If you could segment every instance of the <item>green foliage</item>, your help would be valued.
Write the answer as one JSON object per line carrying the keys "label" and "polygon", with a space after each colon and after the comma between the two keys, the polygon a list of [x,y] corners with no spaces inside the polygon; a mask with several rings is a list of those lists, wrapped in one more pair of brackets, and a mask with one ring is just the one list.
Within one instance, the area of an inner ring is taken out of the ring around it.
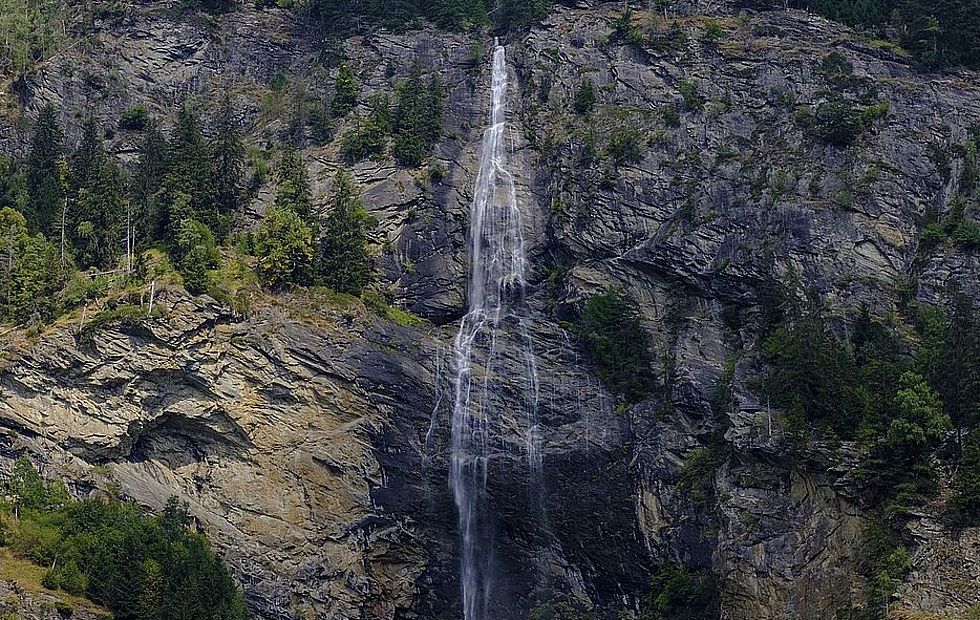
{"label": "green foliage", "polygon": [[793,432],[801,439],[808,423],[822,424],[843,437],[853,437],[861,420],[861,404],[856,395],[856,373],[854,359],[849,349],[841,343],[827,327],[817,311],[812,310],[801,316],[797,317],[775,329],[764,341],[762,354],[771,367],[764,381],[766,394],[773,404],[785,410]]}
{"label": "green foliage", "polygon": [[141,131],[146,128],[147,124],[150,120],[150,114],[147,108],[143,105],[135,105],[124,110],[120,117],[118,125],[121,130],[137,131]]}
{"label": "green foliage", "polygon": [[634,403],[641,401],[648,395],[653,385],[652,359],[649,336],[642,324],[638,306],[623,290],[609,289],[603,293],[590,297],[584,306],[579,326],[579,332],[598,375],[609,391],[623,402]]}
{"label": "green foliage", "polygon": [[242,208],[244,202],[243,189],[246,151],[243,142],[241,129],[236,119],[230,96],[226,95],[222,98],[216,118],[214,130],[215,136],[210,145],[212,157],[214,178],[213,182],[215,201],[218,213],[222,218],[219,225],[219,232],[227,233],[228,227],[225,223],[225,219]]}
{"label": "green foliage", "polygon": [[953,508],[954,514],[958,520],[968,525],[973,526],[980,524],[980,429],[975,429],[965,438],[962,456],[955,472],[952,484],[953,488]]}
{"label": "green foliage", "polygon": [[94,120],[90,119],[85,123],[82,139],[72,160],[70,191],[67,219],[67,236],[78,263],[81,267],[97,266],[103,268],[110,266],[122,249],[126,185],[120,168],[115,158],[106,152],[99,129]]}
{"label": "green foliage", "polygon": [[634,126],[627,124],[620,124],[613,128],[607,148],[607,153],[617,164],[632,163],[638,163],[643,160],[645,144],[640,131]]}
{"label": "green foliage", "polygon": [[573,101],[573,109],[577,115],[586,115],[592,112],[597,101],[596,89],[591,79],[586,78],[580,84]]}
{"label": "green foliage", "polygon": [[678,83],[678,91],[682,98],[684,108],[689,111],[693,111],[702,109],[704,105],[704,98],[700,93],[695,83],[687,80],[683,80]]}
{"label": "green foliage", "polygon": [[[897,34],[895,42],[911,52],[923,64],[933,66],[958,64],[976,66],[980,61],[977,51],[980,47],[980,20],[974,3],[969,0],[788,0],[789,7],[807,9],[834,20],[854,26],[867,28],[879,33],[892,32]],[[751,0],[748,4],[758,8],[783,8],[784,0]]]}
{"label": "green foliage", "polygon": [[219,267],[221,258],[212,232],[205,223],[189,218],[182,221],[176,239],[176,243],[172,255],[183,278],[185,287],[189,292],[195,295],[203,293],[208,289],[209,281],[208,272]]}
{"label": "green foliage", "polygon": [[65,0],[0,0],[0,75],[20,76],[30,73],[37,64],[55,55],[66,44],[67,36],[68,15],[71,4]]}
{"label": "green foliage", "polygon": [[0,321],[35,322],[50,320],[54,313],[54,294],[60,286],[61,270],[55,249],[39,233],[33,236],[29,235],[26,220],[22,214],[8,206],[0,209]]}
{"label": "green foliage", "polygon": [[220,231],[211,150],[202,133],[198,116],[189,105],[184,105],[179,112],[177,122],[168,145],[167,171],[163,181],[157,232],[158,238],[165,238],[171,243],[184,218],[193,218],[207,224],[210,229]]}
{"label": "green foliage", "polygon": [[331,104],[331,108],[334,114],[338,116],[344,116],[353,109],[357,102],[360,88],[353,70],[347,62],[342,62],[339,67],[337,76],[334,83],[335,92]]}
{"label": "green foliage", "polygon": [[31,230],[39,230],[50,238],[55,233],[60,231],[61,215],[65,207],[67,198],[67,168],[64,162],[64,139],[55,108],[50,104],[41,109],[31,142],[31,147],[26,163],[26,185],[28,200],[25,212]]}
{"label": "green foliage", "polygon": [[796,113],[797,122],[819,140],[843,148],[847,147],[855,143],[859,137],[872,128],[875,122],[887,115],[889,108],[887,103],[863,107],[858,106],[846,99],[836,99],[821,104],[813,111],[808,108],[800,108]]}
{"label": "green foliage", "polygon": [[391,115],[389,97],[377,94],[372,96],[369,102],[370,111],[366,119],[357,118],[353,128],[345,134],[341,144],[341,154],[350,162],[360,161],[368,157],[382,159],[386,153],[388,141],[388,136],[391,130]]}
{"label": "green foliage", "polygon": [[254,237],[254,247],[258,262],[258,271],[261,282],[272,289],[280,289],[289,284],[305,285],[309,282],[311,263],[313,259],[313,236],[309,227],[295,211],[288,208],[274,207],[267,213]]}
{"label": "green foliage", "polygon": [[641,620],[712,620],[720,617],[720,595],[716,578],[708,571],[696,572],[679,567],[673,566],[663,568],[651,577],[651,591],[645,602],[640,616]]}
{"label": "green foliage", "polygon": [[397,100],[392,118],[393,144],[393,152],[396,159],[403,166],[418,167],[429,154],[443,134],[445,92],[439,74],[433,74],[427,81],[423,80],[420,67],[415,66],[407,79],[401,81],[396,87],[396,96]]}
{"label": "green foliage", "polygon": [[211,550],[206,538],[188,530],[190,519],[186,508],[171,497],[161,515],[144,515],[133,505],[114,500],[70,501],[61,484],[45,484],[27,460],[22,458],[15,465],[6,493],[13,497],[18,516],[5,518],[7,546],[17,555],[49,568],[42,577],[42,586],[85,596],[109,609],[116,617],[137,620],[164,620],[170,618],[184,618],[188,620],[243,620],[248,617],[243,598],[223,563]]}
{"label": "green foliage", "polygon": [[305,164],[298,150],[287,146],[284,150],[277,171],[277,179],[279,186],[275,202],[276,208],[289,210],[295,213],[308,224],[312,224],[312,217],[313,201],[308,172]]}
{"label": "green foliage", "polygon": [[334,181],[330,212],[324,224],[322,236],[316,254],[314,268],[316,281],[329,287],[338,292],[359,295],[373,278],[372,260],[367,245],[367,234],[376,224],[363,208],[358,187],[352,175],[346,169],[339,169]]}

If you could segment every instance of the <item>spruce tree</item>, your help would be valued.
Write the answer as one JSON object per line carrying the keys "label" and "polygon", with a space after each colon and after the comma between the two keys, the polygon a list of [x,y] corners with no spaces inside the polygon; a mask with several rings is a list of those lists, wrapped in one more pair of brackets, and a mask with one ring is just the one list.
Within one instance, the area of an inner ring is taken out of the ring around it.
{"label": "spruce tree", "polygon": [[308,284],[309,280],[311,263],[314,257],[312,232],[296,212],[288,208],[273,207],[265,217],[254,238],[255,251],[258,258],[258,274],[263,284],[273,289],[279,289],[289,284],[300,285]]}
{"label": "spruce tree", "polygon": [[215,137],[211,144],[214,166],[214,183],[217,208],[220,215],[228,216],[239,211],[242,205],[242,192],[244,172],[245,148],[242,142],[242,131],[236,119],[230,97],[226,94],[222,99],[215,125]]}
{"label": "spruce tree", "polygon": [[168,147],[167,142],[155,119],[150,119],[145,128],[131,185],[131,200],[133,211],[130,219],[133,250],[140,247],[151,238],[163,239],[166,226],[156,208],[159,202],[159,194],[168,170]]}
{"label": "spruce tree", "polygon": [[107,267],[123,247],[124,232],[123,228],[125,204],[123,174],[114,157],[106,152],[99,129],[94,120],[90,119],[85,123],[82,139],[73,157],[71,173],[71,206],[69,210],[69,237],[76,252],[76,258],[81,266]]}
{"label": "spruce tree", "polygon": [[64,156],[64,139],[54,106],[49,104],[42,108],[36,124],[27,161],[27,188],[28,202],[26,215],[30,229],[42,231],[47,237],[58,231],[61,214],[65,206],[66,195],[63,180],[63,166],[59,164]]}
{"label": "spruce tree", "polygon": [[373,278],[372,262],[367,245],[367,233],[374,225],[371,218],[363,208],[357,183],[349,171],[341,168],[335,177],[331,202],[331,210],[326,220],[314,264],[315,280],[339,292],[359,295]]}
{"label": "spruce tree", "polygon": [[277,171],[278,190],[275,201],[276,208],[292,210],[310,227],[313,223],[313,203],[308,172],[305,164],[299,152],[291,146],[287,146],[284,150]]}
{"label": "spruce tree", "polygon": [[216,205],[210,149],[201,131],[199,119],[191,107],[185,104],[180,111],[168,149],[169,166],[165,181],[165,195],[161,206],[162,222],[167,237],[172,241],[181,224],[180,218],[183,214],[171,213],[178,194],[184,194],[189,197],[189,205],[190,216],[204,223],[213,230],[218,226],[219,220]]}
{"label": "spruce tree", "polygon": [[342,62],[339,67],[337,77],[335,81],[335,90],[331,105],[334,114],[338,116],[344,116],[353,109],[357,102],[359,91],[359,86],[357,82],[355,74],[349,64]]}

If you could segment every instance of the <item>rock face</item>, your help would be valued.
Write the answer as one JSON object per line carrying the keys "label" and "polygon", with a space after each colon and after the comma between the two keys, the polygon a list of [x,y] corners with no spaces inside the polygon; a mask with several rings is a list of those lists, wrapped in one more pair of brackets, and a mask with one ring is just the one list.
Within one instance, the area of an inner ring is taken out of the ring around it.
{"label": "rock face", "polygon": [[[817,446],[803,459],[789,459],[779,417],[753,389],[754,324],[768,280],[780,278],[818,292],[838,317],[866,303],[879,315],[894,311],[902,294],[933,302],[953,276],[980,299],[978,256],[947,247],[919,251],[920,222],[927,211],[947,213],[958,189],[958,147],[980,121],[980,83],[973,74],[928,75],[831,23],[796,11],[735,16],[725,3],[692,6],[668,23],[638,13],[639,43],[616,31],[621,2],[557,9],[542,25],[507,42],[516,85],[510,99],[512,157],[532,266],[530,336],[537,358],[544,472],[534,485],[522,454],[520,419],[505,415],[505,446],[489,468],[501,620],[523,618],[540,602],[561,601],[603,617],[637,610],[655,566],[668,563],[711,569],[720,577],[725,619],[827,618],[862,595],[859,544],[865,516],[846,478],[855,463],[850,450]],[[342,48],[362,81],[362,97],[385,92],[416,63],[449,84],[446,137],[436,150],[443,180],[384,161],[356,165],[369,212],[378,218],[379,269],[396,304],[428,320],[409,328],[375,316],[358,303],[315,292],[266,299],[244,318],[171,286],[158,295],[162,316],[126,325],[114,323],[80,339],[78,314],[35,337],[7,333],[0,383],[0,423],[15,433],[2,439],[6,454],[30,453],[50,476],[68,476],[83,490],[114,482],[139,503],[158,508],[171,494],[185,500],[240,578],[252,609],[261,618],[405,619],[459,617],[456,517],[447,485],[452,338],[465,304],[467,216],[487,102],[486,40],[423,30],[351,38]],[[249,3],[214,26],[143,6],[17,88],[29,113],[53,100],[68,120],[85,111],[112,125],[126,106],[141,102],[162,113],[185,95],[231,89],[251,137],[273,136],[285,126],[266,86],[279,72],[326,101],[330,70],[283,10],[257,11]],[[622,286],[640,303],[663,368],[651,368],[663,385],[650,400],[620,412],[594,375],[575,336],[560,326],[584,297],[606,286]],[[899,592],[900,605],[927,612],[961,611],[980,603],[980,593],[955,586],[975,577],[980,558],[975,544],[959,544],[925,515],[915,531],[921,565]],[[845,149],[817,139],[797,112],[837,97],[865,106],[888,102],[888,112]],[[681,483],[683,461],[723,427],[731,454],[709,483],[717,502],[702,502]],[[326,194],[340,159],[335,139],[303,150],[319,193]],[[499,407],[515,412],[524,364],[519,351],[499,352],[514,377],[499,376]],[[588,116],[573,113],[572,103],[586,78],[596,86],[597,102]],[[719,408],[715,394],[730,364],[735,406]],[[0,142],[4,151],[19,148],[27,135],[11,130]],[[261,216],[272,192],[263,188],[249,216]],[[122,133],[113,144],[125,155],[137,137]],[[722,37],[707,36],[705,13],[722,27]],[[639,153],[616,156],[637,135]],[[939,566],[954,547],[959,562]]]}

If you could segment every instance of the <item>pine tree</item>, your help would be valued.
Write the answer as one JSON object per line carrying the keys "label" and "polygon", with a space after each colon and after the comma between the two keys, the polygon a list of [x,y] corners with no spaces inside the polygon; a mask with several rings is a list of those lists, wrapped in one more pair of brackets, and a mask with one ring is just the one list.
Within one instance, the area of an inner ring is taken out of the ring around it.
{"label": "pine tree", "polygon": [[[230,97],[226,94],[222,99],[215,125],[215,137],[211,145],[213,156],[215,177],[214,182],[217,208],[220,215],[228,216],[239,211],[242,205],[242,192],[244,172],[245,148],[242,142],[242,132],[236,119]],[[227,230],[227,225],[221,227]]]}
{"label": "pine tree", "polygon": [[289,284],[304,285],[309,282],[310,266],[314,256],[312,232],[296,212],[288,208],[273,207],[266,215],[254,238],[255,251],[258,258],[258,272],[262,283],[273,289],[279,289]]}
{"label": "pine tree", "polygon": [[31,229],[41,231],[49,237],[56,231],[66,199],[59,162],[64,156],[63,134],[58,121],[56,109],[48,103],[40,112],[31,143],[31,148],[27,160],[27,186],[28,202],[26,215]]}
{"label": "pine tree", "polygon": [[339,292],[359,295],[373,278],[372,262],[367,245],[367,233],[375,225],[363,207],[358,186],[350,172],[341,168],[335,178],[331,202],[331,211],[326,220],[314,264],[315,280]]}
{"label": "pine tree", "polygon": [[395,158],[404,166],[419,166],[442,136],[444,117],[444,88],[440,77],[435,75],[425,82],[422,77],[421,68],[416,65],[407,79],[400,82],[396,87],[397,102],[392,119],[393,147]]}
{"label": "pine tree", "polygon": [[337,77],[335,81],[335,92],[332,100],[331,107],[335,115],[340,116],[344,116],[353,109],[357,102],[359,91],[359,87],[354,72],[348,63],[342,62],[339,67]]}
{"label": "pine tree", "polygon": [[90,119],[85,124],[82,139],[72,161],[71,177],[72,181],[71,198],[69,236],[76,251],[76,258],[81,266],[108,266],[123,247],[125,234],[123,227],[125,212],[124,182],[122,172],[114,157],[105,151],[100,131],[94,120]]}
{"label": "pine tree", "polygon": [[169,144],[168,153],[169,166],[164,185],[166,194],[161,205],[162,221],[167,237],[172,239],[181,224],[178,215],[171,213],[177,194],[184,194],[189,197],[190,216],[204,223],[213,230],[219,225],[218,211],[216,207],[210,149],[201,131],[199,119],[190,106],[185,104],[179,113],[178,120]]}
{"label": "pine tree", "polygon": [[131,200],[133,207],[130,232],[134,249],[142,247],[143,243],[151,238],[163,239],[166,226],[161,213],[157,212],[161,189],[168,169],[168,147],[167,142],[155,119],[151,119],[146,126],[139,149],[137,164],[131,183]]}
{"label": "pine tree", "polygon": [[297,214],[309,227],[314,224],[312,214],[313,208],[312,193],[307,168],[299,152],[291,146],[287,146],[284,150],[277,171],[278,190],[275,201],[276,208],[290,210]]}

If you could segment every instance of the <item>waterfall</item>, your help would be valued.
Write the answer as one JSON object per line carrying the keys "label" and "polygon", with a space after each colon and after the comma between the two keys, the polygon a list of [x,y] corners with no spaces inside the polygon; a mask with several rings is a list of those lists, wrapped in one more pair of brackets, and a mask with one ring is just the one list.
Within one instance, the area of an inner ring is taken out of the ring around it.
{"label": "waterfall", "polygon": [[505,48],[496,43],[493,56],[491,109],[481,148],[479,168],[470,215],[470,275],[467,311],[454,342],[455,388],[451,427],[450,485],[458,512],[461,550],[460,571],[464,620],[487,620],[493,588],[494,569],[492,515],[487,490],[491,454],[504,450],[504,416],[514,414],[493,401],[494,385],[502,371],[501,349],[521,355],[515,375],[513,359],[507,379],[522,385],[523,400],[517,412],[522,419],[523,446],[532,480],[541,469],[537,417],[538,395],[537,369],[531,341],[524,298],[526,264],[523,233],[514,179],[507,169],[506,126],[506,101],[508,81]]}

